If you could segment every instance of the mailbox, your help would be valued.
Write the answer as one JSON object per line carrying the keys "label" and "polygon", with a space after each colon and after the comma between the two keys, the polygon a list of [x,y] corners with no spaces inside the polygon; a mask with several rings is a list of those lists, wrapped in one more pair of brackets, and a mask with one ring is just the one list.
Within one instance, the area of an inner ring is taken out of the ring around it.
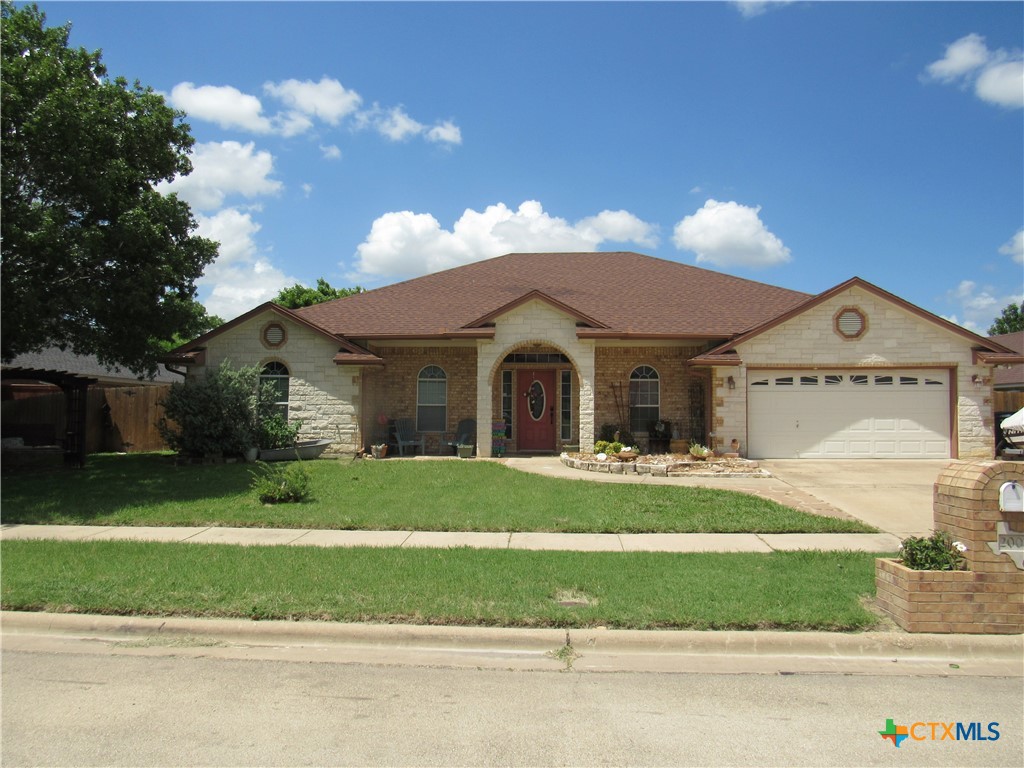
{"label": "mailbox", "polygon": [[1024,512],[1024,488],[1014,480],[1001,485],[999,493],[999,507],[1000,511],[1011,512]]}

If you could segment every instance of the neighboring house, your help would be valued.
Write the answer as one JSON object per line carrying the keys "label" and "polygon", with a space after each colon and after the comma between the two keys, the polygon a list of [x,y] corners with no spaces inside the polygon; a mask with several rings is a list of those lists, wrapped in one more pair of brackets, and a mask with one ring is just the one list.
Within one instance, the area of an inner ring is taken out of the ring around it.
{"label": "neighboring house", "polygon": [[662,447],[666,435],[727,447],[735,438],[749,457],[928,458],[993,455],[992,366],[1024,362],[1019,353],[918,308],[857,277],[815,296],[633,253],[584,253],[510,254],[294,311],[266,303],[174,351],[164,362],[187,366],[191,377],[222,363],[259,366],[277,384],[290,419],[301,419],[303,438],[331,438],[334,453],[351,453],[379,440],[390,419],[410,418],[427,441],[427,453],[441,453],[462,419],[476,420],[478,455],[492,455],[492,430],[506,433],[509,452],[554,452],[573,448],[590,449],[604,424],[632,431],[641,447]]}
{"label": "neighboring house", "polygon": [[[995,369],[993,377],[993,386],[996,393],[1024,393],[1024,363],[1019,364],[1002,366]],[[987,337],[989,341],[993,342],[1024,356],[1024,331]],[[1024,407],[1023,401],[1019,407]],[[1020,395],[1024,399],[1024,394]]]}

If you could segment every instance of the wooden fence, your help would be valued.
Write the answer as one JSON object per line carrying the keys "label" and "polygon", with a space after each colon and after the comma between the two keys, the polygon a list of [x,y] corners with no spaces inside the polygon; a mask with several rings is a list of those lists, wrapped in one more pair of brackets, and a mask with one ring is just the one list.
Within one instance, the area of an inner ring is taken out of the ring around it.
{"label": "wooden fence", "polygon": [[998,391],[994,393],[993,402],[993,410],[995,413],[1006,412],[1012,412],[1014,413],[1024,407],[1024,391]]}
{"label": "wooden fence", "polygon": [[[106,452],[134,452],[163,450],[168,447],[161,437],[156,425],[163,411],[159,403],[167,393],[169,385],[120,387],[90,387],[87,400],[86,447],[87,453]],[[66,430],[66,406],[64,393],[55,393],[3,402],[0,415],[5,431],[16,431],[18,425],[52,425],[59,440]]]}

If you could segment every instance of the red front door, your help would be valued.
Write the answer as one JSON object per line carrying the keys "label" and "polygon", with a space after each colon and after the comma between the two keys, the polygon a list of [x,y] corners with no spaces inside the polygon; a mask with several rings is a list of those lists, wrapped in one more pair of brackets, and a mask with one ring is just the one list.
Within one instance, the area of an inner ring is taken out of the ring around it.
{"label": "red front door", "polygon": [[556,398],[554,369],[537,371],[519,370],[517,377],[517,392],[519,396],[517,425],[518,429],[517,447],[519,451],[554,451],[555,447]]}

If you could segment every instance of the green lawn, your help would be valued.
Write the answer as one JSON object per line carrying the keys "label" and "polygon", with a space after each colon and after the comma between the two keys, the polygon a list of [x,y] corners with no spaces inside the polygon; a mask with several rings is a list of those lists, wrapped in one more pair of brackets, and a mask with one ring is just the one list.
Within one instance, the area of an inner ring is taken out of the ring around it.
{"label": "green lawn", "polygon": [[530,475],[488,461],[382,461],[321,460],[304,463],[311,473],[312,498],[303,503],[263,506],[250,488],[250,468],[240,463],[206,466],[176,465],[172,456],[159,454],[92,455],[85,469],[5,475],[0,492],[3,523],[126,525],[294,527],[334,529],[615,532],[871,532],[875,529],[856,522],[807,514],[755,496],[728,491],[635,484],[606,484],[583,480],[569,481]]}
{"label": "green lawn", "polygon": [[[39,610],[124,615],[172,615],[465,625],[715,629],[860,630],[874,626],[876,619],[862,604],[864,596],[874,595],[874,554],[843,552],[780,552],[769,554],[596,553],[453,549],[254,547],[126,542],[7,541],[2,543],[2,607],[7,610]],[[561,606],[566,599],[579,605]]]}

